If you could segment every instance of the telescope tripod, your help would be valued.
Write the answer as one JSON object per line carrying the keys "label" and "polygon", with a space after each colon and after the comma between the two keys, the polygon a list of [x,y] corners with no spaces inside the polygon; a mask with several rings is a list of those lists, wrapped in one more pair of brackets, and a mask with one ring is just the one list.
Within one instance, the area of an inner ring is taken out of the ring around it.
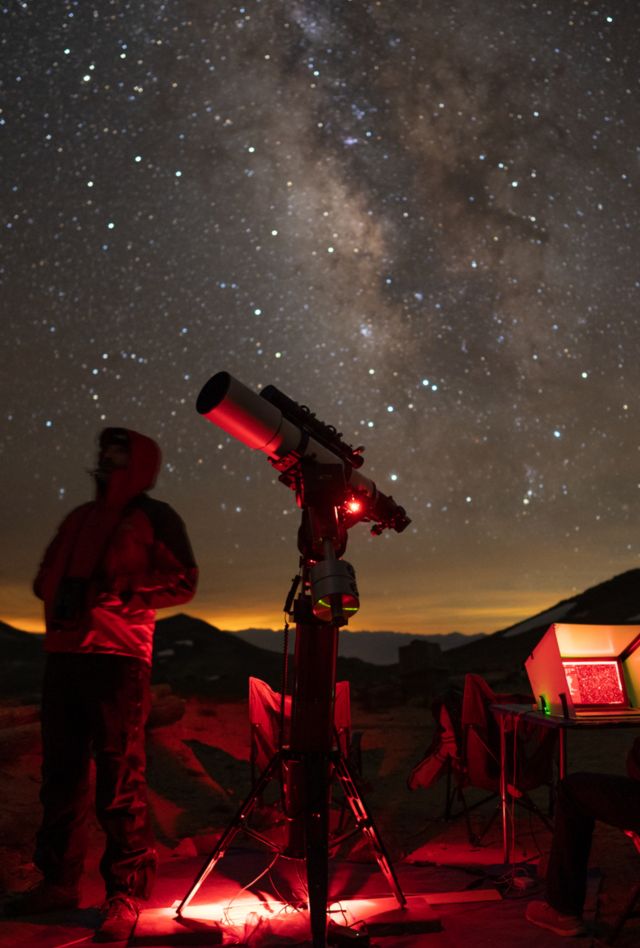
{"label": "telescope tripod", "polygon": [[[276,752],[216,845],[177,909],[180,916],[240,831],[280,854],[306,859],[309,913],[313,948],[325,948],[327,941],[327,925],[330,783],[335,776],[355,821],[354,833],[344,834],[341,839],[360,831],[367,837],[381,871],[387,880],[400,907],[406,907],[406,899],[369,810],[359,791],[351,767],[340,750],[333,749],[333,703],[338,635],[338,625],[318,620],[313,613],[310,596],[303,590],[296,599],[293,612],[296,622],[295,669],[290,743]],[[249,817],[271,780],[278,778],[281,773],[283,784],[283,807],[288,823],[288,845],[283,849],[249,825]]]}

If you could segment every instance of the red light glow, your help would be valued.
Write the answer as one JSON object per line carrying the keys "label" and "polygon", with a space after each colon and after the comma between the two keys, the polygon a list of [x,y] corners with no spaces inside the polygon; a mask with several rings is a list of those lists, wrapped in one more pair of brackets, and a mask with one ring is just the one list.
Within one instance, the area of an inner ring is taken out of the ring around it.
{"label": "red light glow", "polygon": [[[298,942],[308,944],[309,930],[309,916],[308,911],[277,900],[265,892],[249,892],[245,890],[228,900],[190,905],[183,914],[184,919],[214,924],[224,934],[224,944],[249,943],[256,946]],[[391,897],[377,897],[342,899],[332,902],[327,908],[327,917],[341,926],[356,928],[362,924],[378,922],[404,926],[409,921],[425,918],[430,920],[434,918],[426,896],[411,896],[405,909],[400,909],[395,899]]]}
{"label": "red light glow", "polygon": [[288,937],[299,934],[302,939],[308,935],[309,919],[307,912],[294,906],[276,900],[266,893],[245,892],[240,893],[233,898],[222,901],[204,903],[190,906],[183,912],[183,917],[216,922],[228,936],[235,935],[243,940],[253,931],[260,929],[262,935],[271,934],[284,926]]}
{"label": "red light glow", "polygon": [[349,512],[354,514],[362,512],[363,506],[361,501],[355,498],[353,498],[348,501],[346,505]]}
{"label": "red light glow", "polygon": [[[256,894],[244,891],[231,900],[191,905],[185,910],[183,918],[215,923],[224,933],[225,943],[243,943],[251,940],[251,944],[274,944],[286,939],[287,943],[294,940],[306,943],[309,935],[309,916],[308,911],[274,899],[262,891],[257,899]],[[394,899],[363,899],[341,900],[328,906],[328,917],[341,925],[352,926],[380,913],[398,907]]]}

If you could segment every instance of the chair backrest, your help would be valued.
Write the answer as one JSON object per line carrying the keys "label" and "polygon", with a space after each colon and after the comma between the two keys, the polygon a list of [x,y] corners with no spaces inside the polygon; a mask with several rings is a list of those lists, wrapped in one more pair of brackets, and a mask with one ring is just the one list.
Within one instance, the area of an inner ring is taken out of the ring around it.
{"label": "chair backrest", "polygon": [[463,761],[467,781],[471,786],[497,792],[500,784],[500,738],[498,726],[490,710],[490,705],[499,701],[498,696],[481,676],[474,674],[466,674],[465,679],[462,710],[463,748]]}
{"label": "chair backrest", "polygon": [[[281,693],[273,690],[265,681],[249,676],[249,718],[251,730],[251,764],[254,775],[263,771],[280,748],[280,735],[282,719]],[[351,737],[350,687],[348,680],[336,683],[334,707],[334,723],[335,745],[345,758],[348,754]],[[292,700],[290,695],[285,695],[284,712],[284,732],[282,736],[282,744],[287,745],[289,738]]]}
{"label": "chair backrest", "polygon": [[[495,692],[482,677],[476,674],[466,674],[465,679],[462,713],[463,743],[463,760],[467,781],[472,786],[496,792],[500,784],[500,730],[496,719],[491,710],[491,704],[510,703],[522,703],[526,696]],[[553,762],[559,736],[555,730],[528,723],[520,725],[517,733],[508,735],[507,746],[507,774],[509,782],[523,792],[553,782]]]}
{"label": "chair backrest", "polygon": [[[252,770],[255,774],[263,771],[279,748],[280,744],[281,716],[281,695],[260,679],[249,677],[248,713],[251,731],[251,744],[250,749]],[[287,744],[290,721],[291,697],[287,695],[285,699],[285,719],[282,743]]]}

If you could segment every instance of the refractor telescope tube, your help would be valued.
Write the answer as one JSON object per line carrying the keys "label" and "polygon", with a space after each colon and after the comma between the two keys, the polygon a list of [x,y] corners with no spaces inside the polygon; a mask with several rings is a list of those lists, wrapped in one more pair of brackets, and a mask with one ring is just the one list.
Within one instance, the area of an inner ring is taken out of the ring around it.
{"label": "refractor telescope tube", "polygon": [[250,448],[262,451],[273,461],[281,460],[292,454],[326,464],[340,464],[344,466],[347,481],[352,489],[371,503],[370,512],[378,520],[388,520],[398,508],[393,500],[380,492],[373,482],[308,433],[287,419],[277,407],[251,390],[227,372],[222,371],[213,376],[202,388],[196,402],[197,411],[207,419]]}
{"label": "refractor telescope tube", "polygon": [[[305,437],[305,432],[284,417],[280,409],[252,391],[227,372],[218,372],[203,387],[196,402],[196,408],[200,414],[249,448],[263,452],[275,461],[280,460],[293,452],[324,464],[343,464],[342,458],[324,446],[312,436]],[[375,484],[358,471],[352,470],[349,482],[354,489],[373,497],[376,492]]]}
{"label": "refractor telescope tube", "polygon": [[[278,460],[300,449],[305,435],[298,427],[285,418],[280,410],[226,372],[219,372],[204,385],[197,399],[196,408],[199,413],[250,448],[264,452],[268,457]],[[304,456],[311,457],[322,463],[339,463],[342,459],[309,436],[303,452]]]}

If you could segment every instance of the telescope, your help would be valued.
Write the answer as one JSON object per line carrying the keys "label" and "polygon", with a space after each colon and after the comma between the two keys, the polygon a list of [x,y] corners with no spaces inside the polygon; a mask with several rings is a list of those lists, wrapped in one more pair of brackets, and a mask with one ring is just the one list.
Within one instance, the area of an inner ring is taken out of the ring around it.
{"label": "telescope", "polygon": [[411,523],[405,510],[390,497],[381,492],[373,481],[362,474],[359,468],[363,465],[362,447],[354,448],[342,440],[342,435],[333,427],[321,421],[305,406],[299,404],[271,385],[264,388],[258,395],[227,372],[222,371],[213,376],[203,387],[197,399],[196,408],[200,414],[251,449],[262,451],[276,470],[280,472],[279,480],[295,491],[301,506],[307,506],[303,471],[314,465],[334,468],[333,485],[330,489],[343,524],[348,528],[359,521],[372,522],[371,532],[378,536],[385,528],[401,532]]}
{"label": "telescope", "polygon": [[241,828],[263,843],[265,838],[248,827],[248,817],[269,780],[280,772],[282,805],[287,821],[287,844],[281,855],[306,859],[309,909],[313,948],[326,948],[329,844],[329,790],[331,779],[338,779],[358,829],[365,834],[400,907],[405,908],[406,900],[380,837],[343,754],[334,748],[334,703],[339,630],[360,607],[354,568],[341,558],[346,549],[348,529],[357,522],[370,522],[375,536],[389,528],[401,533],[411,522],[404,509],[361,473],[363,448],[349,446],[338,431],[270,384],[257,394],[223,370],[208,380],[195,401],[198,413],[249,448],[263,452],[279,474],[279,480],[294,491],[303,516],[298,535],[300,574],[294,579],[284,611],[296,621],[296,633],[289,738],[284,744],[285,701],[287,644],[285,639],[281,704],[280,747],[201,870],[176,911],[181,914]]}

